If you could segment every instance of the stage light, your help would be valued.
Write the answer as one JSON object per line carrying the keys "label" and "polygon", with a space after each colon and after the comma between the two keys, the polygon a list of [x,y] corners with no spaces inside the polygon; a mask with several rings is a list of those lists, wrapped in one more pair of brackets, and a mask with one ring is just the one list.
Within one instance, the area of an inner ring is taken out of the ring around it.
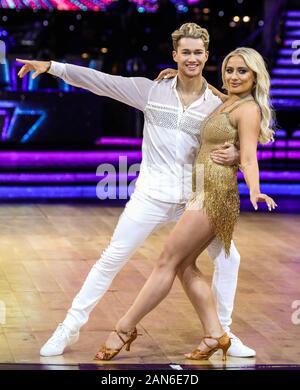
{"label": "stage light", "polygon": [[2,21],[5,22],[9,19],[8,18],[5,14],[2,18]]}
{"label": "stage light", "polygon": [[237,0],[238,5],[239,4],[242,4],[244,0]]}
{"label": "stage light", "polygon": [[82,15],[81,14],[77,14],[76,17],[77,20],[81,20],[82,19]]}
{"label": "stage light", "polygon": [[262,20],[261,19],[258,23],[258,24],[260,27],[264,26],[264,21]]}
{"label": "stage light", "polygon": [[142,48],[142,50],[146,52],[147,50],[148,52],[148,46],[146,45],[145,44]]}
{"label": "stage light", "polygon": [[218,12],[218,16],[223,17],[224,15],[224,11],[222,10]]}
{"label": "stage light", "polygon": [[108,52],[108,48],[103,47],[103,48],[100,49],[100,51],[101,53],[106,54]]}
{"label": "stage light", "polygon": [[230,27],[235,27],[236,25],[237,24],[233,21],[232,20],[229,24]]}
{"label": "stage light", "polygon": [[180,4],[177,8],[179,12],[184,12],[184,13],[188,12],[188,7],[182,4]]}
{"label": "stage light", "polygon": [[47,27],[49,23],[47,20],[44,20],[43,22],[43,26]]}
{"label": "stage light", "polygon": [[145,12],[145,8],[140,6],[141,7],[137,7],[139,8],[137,9],[139,13],[144,13]]}
{"label": "stage light", "polygon": [[81,56],[81,58],[85,59],[89,58],[89,54],[87,53],[82,53]]}
{"label": "stage light", "polygon": [[203,11],[204,14],[209,14],[210,13],[210,9],[208,8],[204,8]]}
{"label": "stage light", "polygon": [[234,16],[233,19],[233,21],[237,23],[238,22],[240,21],[240,17],[238,16]]}
{"label": "stage light", "polygon": [[250,17],[248,16],[244,16],[243,18],[243,22],[247,23],[248,22],[250,21]]}
{"label": "stage light", "polygon": [[75,30],[75,26],[74,25],[70,25],[69,28],[70,31],[74,31]]}

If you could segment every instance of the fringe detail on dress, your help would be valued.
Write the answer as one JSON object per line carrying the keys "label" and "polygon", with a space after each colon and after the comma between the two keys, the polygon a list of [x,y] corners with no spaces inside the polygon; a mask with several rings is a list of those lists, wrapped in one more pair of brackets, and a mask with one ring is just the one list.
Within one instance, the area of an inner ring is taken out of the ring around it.
{"label": "fringe detail on dress", "polygon": [[223,244],[227,258],[229,256],[232,237],[235,225],[237,221],[240,209],[240,200],[237,185],[236,168],[231,166],[222,166],[209,161],[207,161],[204,170],[204,199],[203,206],[205,209],[211,224],[216,235]]}

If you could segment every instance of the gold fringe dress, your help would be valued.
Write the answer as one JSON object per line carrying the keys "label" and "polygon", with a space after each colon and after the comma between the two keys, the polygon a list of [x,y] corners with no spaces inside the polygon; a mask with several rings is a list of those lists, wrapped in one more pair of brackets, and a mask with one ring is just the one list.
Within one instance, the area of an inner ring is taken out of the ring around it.
{"label": "gold fringe dress", "polygon": [[231,110],[210,115],[204,122],[201,134],[201,147],[196,158],[193,168],[193,175],[192,194],[187,204],[187,210],[198,210],[205,209],[216,236],[221,242],[225,250],[226,256],[230,254],[230,248],[234,227],[238,218],[240,207],[240,201],[237,182],[237,175],[238,165],[228,166],[220,165],[212,161],[209,154],[213,151],[221,148],[225,142],[236,144],[238,140],[238,131],[231,123],[229,119],[229,114],[247,100],[237,103]]}

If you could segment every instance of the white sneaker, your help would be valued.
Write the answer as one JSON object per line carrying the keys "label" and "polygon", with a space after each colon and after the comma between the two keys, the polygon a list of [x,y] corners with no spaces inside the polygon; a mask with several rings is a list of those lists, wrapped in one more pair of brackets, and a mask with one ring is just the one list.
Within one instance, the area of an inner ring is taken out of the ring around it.
{"label": "white sneaker", "polygon": [[62,355],[66,347],[71,345],[77,342],[79,338],[79,332],[73,333],[61,323],[60,323],[57,328],[53,334],[49,339],[43,346],[40,351],[40,356],[51,356]]}
{"label": "white sneaker", "polygon": [[252,349],[243,344],[241,340],[231,332],[228,332],[231,341],[231,345],[227,353],[228,356],[239,357],[243,358],[250,357],[254,357],[256,356],[256,352]]}

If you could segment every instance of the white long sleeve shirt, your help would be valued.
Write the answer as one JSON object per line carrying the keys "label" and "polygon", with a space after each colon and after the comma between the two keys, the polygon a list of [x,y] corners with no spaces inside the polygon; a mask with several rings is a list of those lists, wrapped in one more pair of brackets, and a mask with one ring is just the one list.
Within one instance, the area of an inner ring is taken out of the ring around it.
{"label": "white long sleeve shirt", "polygon": [[177,78],[164,80],[158,83],[146,78],[138,77],[129,78],[111,75],[88,68],[52,61],[49,73],[62,79],[69,84],[86,89],[98,95],[109,97],[143,111],[145,120],[143,132],[142,157],[139,176],[136,182],[136,187],[152,198],[171,203],[186,203],[192,190],[192,166],[201,142],[200,138],[202,121],[222,102],[206,87],[204,93],[184,111],[176,90]]}

